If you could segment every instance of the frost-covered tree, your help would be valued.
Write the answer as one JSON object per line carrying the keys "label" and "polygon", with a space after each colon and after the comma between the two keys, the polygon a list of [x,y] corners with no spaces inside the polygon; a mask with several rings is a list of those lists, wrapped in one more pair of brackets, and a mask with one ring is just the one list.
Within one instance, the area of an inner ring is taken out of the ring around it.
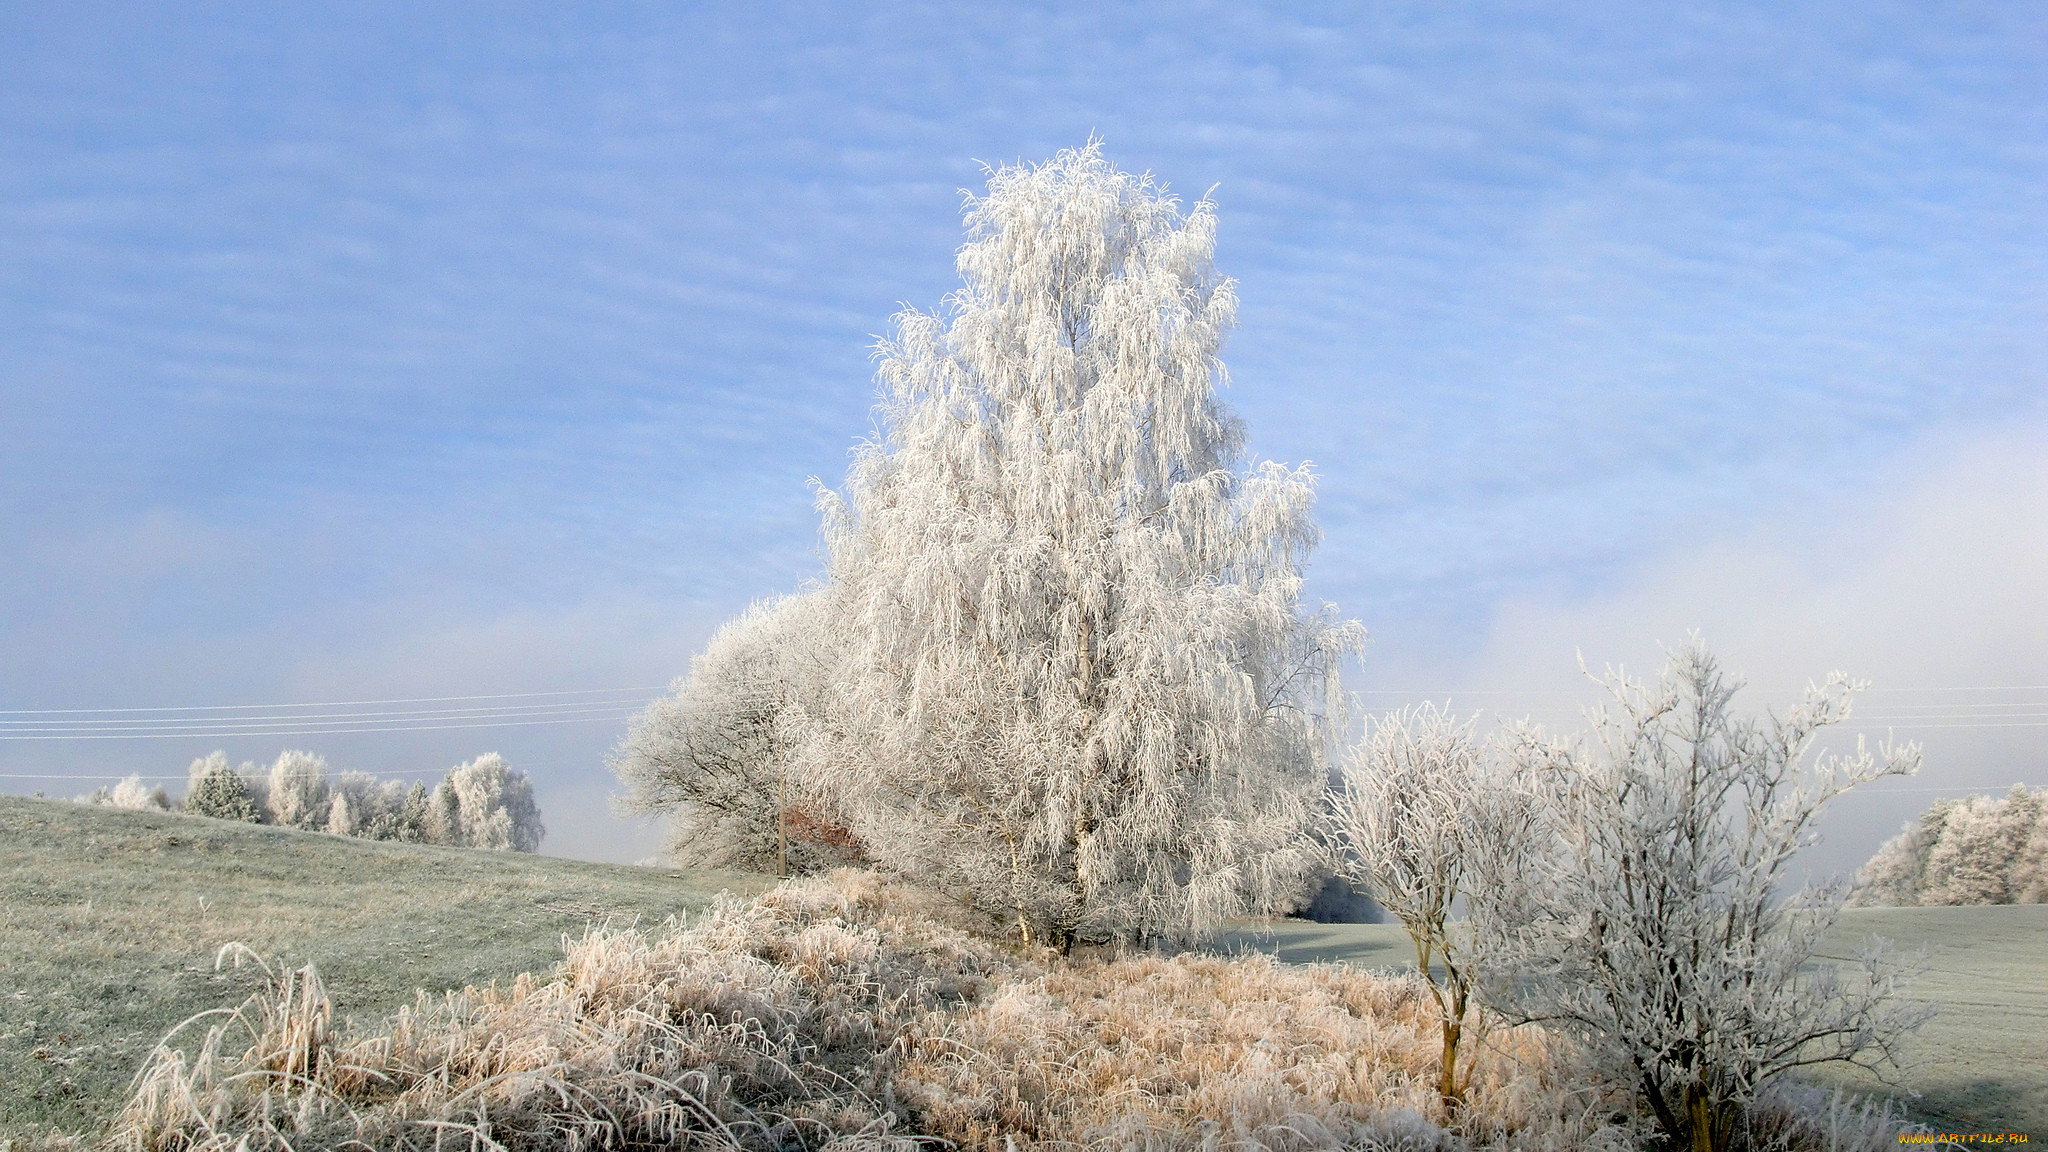
{"label": "frost-covered tree", "polygon": [[1849,902],[1851,906],[1918,905],[1930,854],[1957,802],[1945,798],[1936,801],[1921,818],[1906,825],[1898,836],[1886,842],[1858,873],[1856,889]]}
{"label": "frost-covered tree", "polygon": [[188,788],[182,806],[187,813],[219,819],[257,823],[260,819],[257,807],[242,777],[230,765],[223,751],[216,751],[207,756],[195,759],[188,768]]}
{"label": "frost-covered tree", "polygon": [[326,830],[332,834],[379,840],[405,839],[402,812],[407,793],[405,784],[399,781],[381,782],[375,777],[363,772],[345,771],[330,785],[330,802]]}
{"label": "frost-covered tree", "polygon": [[284,827],[318,830],[325,827],[331,814],[326,760],[314,753],[297,750],[283,750],[272,764],[268,776],[267,809],[272,823]]}
{"label": "frost-covered tree", "polygon": [[1431,703],[1368,721],[1364,738],[1345,756],[1339,785],[1331,793],[1322,824],[1336,874],[1367,894],[1402,924],[1417,951],[1417,970],[1428,982],[1441,1023],[1440,1098],[1448,1112],[1461,1104],[1470,1075],[1470,1060],[1461,1070],[1460,1047],[1468,1027],[1476,1027],[1474,921],[1453,918],[1460,899],[1474,897],[1514,865],[1528,811],[1524,798],[1495,778],[1468,721],[1462,723]]}
{"label": "frost-covered tree", "polygon": [[880,348],[881,438],[860,448],[842,494],[821,492],[833,583],[849,645],[832,712],[817,721],[806,754],[877,861],[938,884],[1007,919],[1030,941],[1199,936],[1232,914],[1292,898],[1315,855],[1302,833],[1327,774],[1328,716],[1339,657],[1361,641],[1358,626],[1301,607],[1302,564],[1317,539],[1310,472],[1268,463],[1245,469],[1244,428],[1216,395],[1226,376],[1218,352],[1235,315],[1234,286],[1211,267],[1216,215],[1206,199],[1186,211],[1149,177],[1116,171],[1093,143],[1036,167],[1002,167],[966,209],[970,238],[957,257],[964,283],[938,315],[905,310]]}
{"label": "frost-covered tree", "polygon": [[428,839],[431,807],[431,795],[424,782],[414,781],[406,791],[400,803],[390,839],[408,842],[420,842]]}
{"label": "frost-covered tree", "polygon": [[620,807],[629,812],[670,816],[667,856],[682,865],[728,867],[783,874],[816,872],[860,859],[859,847],[808,774],[796,768],[797,752],[829,705],[833,674],[844,647],[838,621],[829,609],[829,588],[759,603],[720,629],[668,695],[648,706],[611,757],[611,767],[628,791]]}
{"label": "frost-covered tree", "polygon": [[2048,902],[2048,795],[2017,784],[2004,797],[1980,796],[1937,800],[1928,811],[1880,848],[1859,874],[1855,902],[1862,905],[1965,905]]}
{"label": "frost-covered tree", "polygon": [[1979,905],[2012,903],[2020,878],[2015,875],[2039,812],[2039,804],[2018,784],[2007,797],[1973,796],[1953,810],[1929,854],[1920,903],[1931,905]]}
{"label": "frost-covered tree", "polygon": [[442,843],[489,850],[535,852],[545,833],[527,774],[509,767],[497,753],[488,753],[451,769],[430,798],[429,809],[441,813]]}
{"label": "frost-covered tree", "polygon": [[1897,1039],[1925,1014],[1893,998],[1899,971],[1878,949],[1864,955],[1856,979],[1844,981],[1830,964],[1810,964],[1847,893],[1843,884],[1791,888],[1787,871],[1794,854],[1814,840],[1813,824],[1828,799],[1862,782],[1917,770],[1918,747],[1809,758],[1818,734],[1848,717],[1855,684],[1835,674],[1782,716],[1739,718],[1730,707],[1737,688],[1698,639],[1674,652],[1659,683],[1644,686],[1617,674],[1605,683],[1612,701],[1595,715],[1591,738],[1558,741],[1526,729],[1507,745],[1514,763],[1541,791],[1547,818],[1524,854],[1516,915],[1494,917],[1487,928],[1492,969],[1503,974],[1488,997],[1519,1018],[1541,1020],[1575,1033],[1611,1077],[1636,1086],[1671,1146],[1702,1151],[1728,1149],[1746,1109],[1767,1082],[1792,1069],[1823,1062],[1877,1063],[1892,1056]]}
{"label": "frost-covered tree", "polygon": [[2048,903],[2048,796],[2037,792],[2035,797],[2038,814],[2024,849],[2021,854],[2013,887],[2015,902],[2033,904]]}

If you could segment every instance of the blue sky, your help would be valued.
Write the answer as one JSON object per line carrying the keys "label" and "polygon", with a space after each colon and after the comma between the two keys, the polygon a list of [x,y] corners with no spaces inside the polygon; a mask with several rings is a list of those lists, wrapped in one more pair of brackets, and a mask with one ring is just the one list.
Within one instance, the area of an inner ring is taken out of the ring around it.
{"label": "blue sky", "polygon": [[[2048,374],[2048,10],[2021,4],[1103,5],[118,6],[87,4],[0,9],[0,709],[148,707],[430,697],[634,687],[667,681],[719,620],[818,571],[807,477],[836,481],[871,420],[870,343],[902,303],[931,308],[953,284],[961,198],[989,162],[1036,161],[1098,133],[1113,160],[1219,204],[1219,264],[1241,287],[1230,396],[1262,457],[1317,464],[1326,534],[1312,583],[1376,637],[1352,682],[1386,696],[1454,689],[1503,712],[1576,686],[1573,650],[1637,665],[1697,624],[1764,687],[1794,683],[1842,662],[1897,689],[2045,685]],[[7,790],[81,791],[44,775],[171,774],[216,745],[252,759],[303,743],[342,765],[425,775],[492,747],[533,770],[555,830],[548,851],[629,860],[649,842],[609,825],[601,758],[619,723],[149,741],[0,741]],[[2048,782],[2039,726],[1930,728],[1928,788]],[[2048,701],[2039,693],[1913,697],[1976,704]],[[1903,793],[1855,835],[1903,818]]]}

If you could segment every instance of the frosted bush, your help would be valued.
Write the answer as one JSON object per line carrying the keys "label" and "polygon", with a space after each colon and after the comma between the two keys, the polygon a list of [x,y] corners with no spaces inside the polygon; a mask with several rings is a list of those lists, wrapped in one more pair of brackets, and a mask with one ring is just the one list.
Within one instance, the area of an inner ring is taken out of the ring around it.
{"label": "frosted bush", "polygon": [[1718,1152],[1733,1146],[1761,1091],[1790,1071],[1830,1061],[1870,1066],[1891,1061],[1902,1039],[1929,1011],[1896,998],[1904,969],[1876,948],[1846,970],[1812,962],[1847,894],[1844,885],[1794,886],[1788,873],[1794,856],[1813,842],[1816,817],[1831,798],[1861,783],[1918,769],[1918,746],[1812,757],[1817,735],[1848,718],[1856,683],[1835,674],[1785,713],[1744,718],[1731,705],[1739,686],[1696,638],[1673,654],[1660,681],[1645,685],[1615,674],[1604,683],[1610,695],[1587,736],[1556,740],[1528,728],[1512,733],[1506,750],[1541,803],[1531,814],[1518,882],[1479,887],[1474,903],[1495,972],[1488,1003],[1575,1035],[1612,1082],[1632,1085],[1671,1146]]}
{"label": "frosted bush", "polygon": [[129,776],[118,783],[111,792],[110,803],[114,807],[133,810],[169,810],[170,804],[165,789],[159,785],[144,784],[139,774]]}
{"label": "frosted bush", "polygon": [[257,807],[242,776],[232,769],[223,751],[216,751],[207,756],[195,759],[188,769],[188,788],[182,807],[187,813],[219,819],[256,823],[260,819]]}
{"label": "frosted bush", "polygon": [[131,774],[111,788],[102,787],[75,799],[80,803],[134,810],[168,810],[171,805],[165,790],[160,786],[146,785],[138,774]]}
{"label": "frosted bush", "polygon": [[824,794],[794,760],[826,705],[839,650],[837,621],[828,610],[829,588],[759,603],[719,629],[671,694],[649,705],[609,760],[627,791],[621,807],[631,813],[666,814],[670,819],[666,856],[677,864],[806,875],[860,860],[861,848]]}

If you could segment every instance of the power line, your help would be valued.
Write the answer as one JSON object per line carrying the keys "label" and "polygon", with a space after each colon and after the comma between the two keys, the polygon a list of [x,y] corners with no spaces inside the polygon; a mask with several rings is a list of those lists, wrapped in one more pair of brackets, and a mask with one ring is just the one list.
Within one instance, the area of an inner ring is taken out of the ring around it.
{"label": "power line", "polygon": [[158,731],[108,732],[99,730],[70,733],[22,733],[0,732],[0,740],[111,740],[134,739],[209,739],[242,736],[356,734],[521,727],[628,720],[639,714],[638,710],[613,714],[545,719],[436,724],[326,728],[312,727],[267,728],[220,731]]}
{"label": "power line", "polygon": [[566,690],[478,695],[336,701],[332,702],[107,708],[52,709],[0,709],[0,715],[82,714],[97,713],[307,709],[341,707],[458,702],[481,700],[516,699],[561,696],[617,694],[665,691],[668,685],[656,685],[601,689]]}
{"label": "power line", "polygon": [[209,717],[178,717],[156,718],[125,716],[117,718],[89,718],[66,720],[0,720],[0,735],[11,731],[174,730],[213,727],[275,726],[309,723],[343,723],[353,725],[376,725],[429,720],[474,720],[481,723],[541,718],[642,707],[644,701],[565,702],[560,704],[495,708],[436,709],[372,712],[345,712],[288,716],[241,715]]}

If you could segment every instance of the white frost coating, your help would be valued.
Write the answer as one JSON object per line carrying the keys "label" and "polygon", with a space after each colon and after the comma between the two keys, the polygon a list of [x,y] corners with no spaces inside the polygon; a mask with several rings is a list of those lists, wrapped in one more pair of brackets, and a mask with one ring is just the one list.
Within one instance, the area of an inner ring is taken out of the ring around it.
{"label": "white frost coating", "polygon": [[2016,784],[2003,798],[1984,795],[1940,800],[1879,850],[1861,871],[1854,903],[1861,905],[1968,905],[2048,902],[2048,794]]}
{"label": "white frost coating", "polygon": [[1828,963],[1807,968],[1847,894],[1843,884],[1791,889],[1786,872],[1794,854],[1812,841],[1814,820],[1828,799],[1862,782],[1917,770],[1918,746],[1807,760],[1818,732],[1847,718],[1855,684],[1836,673],[1787,713],[1759,721],[1735,716],[1730,702],[1740,684],[1727,679],[1698,639],[1674,653],[1660,682],[1644,686],[1617,675],[1606,681],[1612,704],[1595,715],[1592,738],[1560,743],[1527,728],[1511,737],[1507,752],[1541,795],[1548,820],[1522,856],[1523,884],[1478,891],[1490,969],[1502,976],[1488,999],[1515,1014],[1576,1032],[1607,1077],[1635,1085],[1673,1147],[1726,1149],[1758,1090],[1785,1071],[1821,1061],[1875,1063],[1892,1057],[1897,1040],[1926,1014],[1893,998],[1900,972],[1877,947],[1864,954],[1856,980],[1843,981]]}
{"label": "white frost coating", "polygon": [[668,858],[681,865],[728,867],[768,872],[814,873],[858,860],[858,848],[796,761],[797,751],[812,732],[812,718],[824,714],[842,648],[837,620],[829,610],[830,589],[817,589],[761,602],[721,628],[691,664],[690,674],[641,714],[611,758],[611,767],[628,791],[620,806],[629,812],[670,814]]}
{"label": "white frost coating", "polygon": [[1462,1103],[1476,1057],[1468,1045],[1462,1069],[1459,1052],[1467,1030],[1484,1023],[1475,1003],[1474,922],[1452,918],[1460,897],[1473,897],[1477,887],[1495,885],[1515,864],[1529,810],[1524,798],[1499,782],[1471,728],[1432,704],[1422,704],[1368,722],[1363,740],[1346,755],[1340,785],[1331,793],[1323,824],[1334,870],[1397,917],[1417,950],[1417,971],[1427,980],[1441,1023],[1439,1098],[1448,1111]]}
{"label": "white frost coating", "polygon": [[431,810],[440,817],[437,842],[486,850],[534,852],[545,834],[529,777],[523,772],[510,768],[497,753],[488,753],[452,768],[433,792]]}
{"label": "white frost coating", "polygon": [[269,773],[266,803],[271,822],[279,826],[308,829],[323,829],[331,816],[326,760],[314,753],[298,750],[283,750],[273,763]]}
{"label": "white frost coating", "polygon": [[832,780],[852,826],[878,861],[942,885],[1008,917],[1028,939],[1135,939],[1206,934],[1227,916],[1292,898],[1312,855],[1302,835],[1312,797],[1324,784],[1337,659],[1363,639],[1357,624],[1300,610],[1301,566],[1317,539],[1310,472],[1267,462],[1243,472],[1244,429],[1214,394],[1226,375],[1217,354],[1235,311],[1234,287],[1211,268],[1216,215],[1206,199],[1185,213],[1149,178],[1115,171],[1092,143],[1034,168],[1001,168],[965,212],[970,236],[957,261],[965,283],[939,316],[905,310],[879,349],[883,437],[859,449],[843,495],[821,492],[831,568],[851,645],[836,704],[807,750],[812,770]]}

